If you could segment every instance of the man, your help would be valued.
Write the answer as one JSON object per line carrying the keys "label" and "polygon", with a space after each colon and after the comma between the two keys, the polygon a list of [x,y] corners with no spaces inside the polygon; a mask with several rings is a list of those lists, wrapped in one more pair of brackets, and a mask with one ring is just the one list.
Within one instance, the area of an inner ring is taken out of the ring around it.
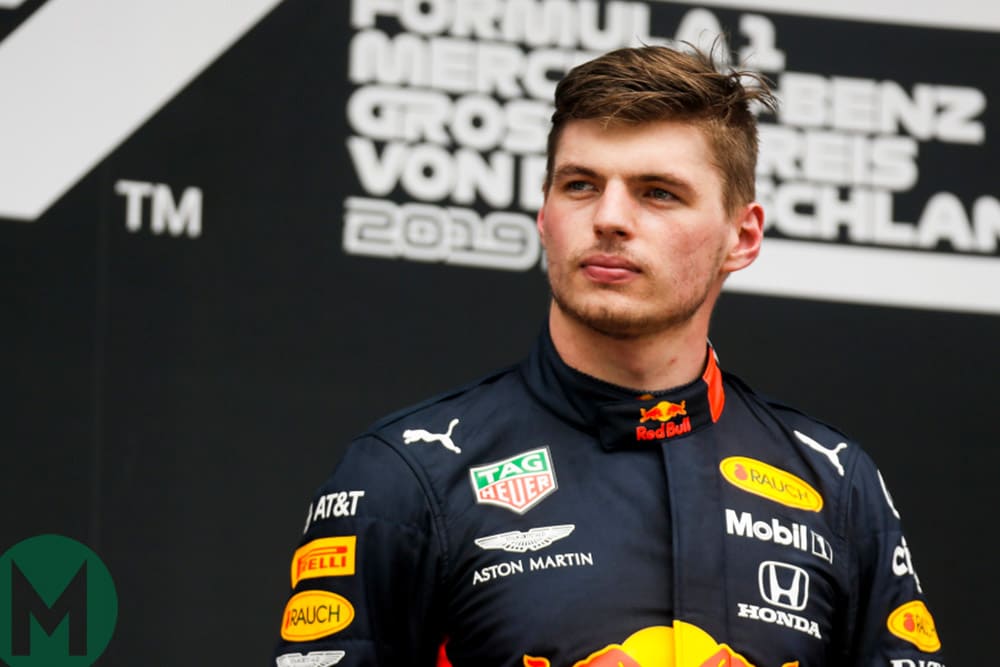
{"label": "man", "polygon": [[764,212],[753,196],[757,141],[750,103],[773,104],[766,86],[743,86],[741,73],[719,74],[708,56],[650,47],[615,51],[572,70],[557,88],[543,206],[537,217],[553,296],[547,328],[527,361],[382,421],[356,440],[309,508],[305,532],[291,563],[292,593],[282,619],[276,665],[630,666],[926,665],[941,663],[940,646],[890,497],[872,461],[841,433],[798,412],[764,400],[737,379],[722,373],[707,339],[711,312],[727,275],[754,262],[761,245]]}

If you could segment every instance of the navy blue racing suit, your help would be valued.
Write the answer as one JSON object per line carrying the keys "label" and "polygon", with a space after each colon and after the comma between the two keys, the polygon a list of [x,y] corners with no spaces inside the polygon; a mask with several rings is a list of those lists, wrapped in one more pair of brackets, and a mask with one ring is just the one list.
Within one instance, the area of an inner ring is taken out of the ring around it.
{"label": "navy blue racing suit", "polygon": [[520,364],[385,419],[357,438],[310,504],[304,533],[291,562],[291,594],[281,620],[281,638],[275,653],[276,665],[485,666],[641,665],[645,667],[868,665],[882,667],[922,667],[944,663],[938,638],[891,498],[871,458],[841,433],[788,407],[764,400],[736,378],[721,371],[710,347],[703,377],[665,393],[641,394],[588,377],[564,364],[545,333],[528,359]]}

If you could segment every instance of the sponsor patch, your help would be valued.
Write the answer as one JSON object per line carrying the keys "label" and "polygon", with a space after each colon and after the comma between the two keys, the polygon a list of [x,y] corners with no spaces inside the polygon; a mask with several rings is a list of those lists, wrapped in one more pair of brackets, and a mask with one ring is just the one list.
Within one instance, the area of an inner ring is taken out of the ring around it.
{"label": "sponsor patch", "polygon": [[277,657],[276,662],[276,667],[329,667],[339,663],[347,654],[343,651],[314,651],[306,654],[298,653],[288,653]]}
{"label": "sponsor patch", "polygon": [[497,549],[509,552],[522,553],[529,551],[538,551],[571,534],[576,526],[572,524],[545,526],[533,528],[527,531],[511,531],[475,539],[475,544],[484,549]]}
{"label": "sponsor patch", "polygon": [[889,508],[896,519],[900,519],[900,515],[894,504],[893,499],[885,483],[880,471],[877,471],[877,476],[886,501]]}
{"label": "sponsor patch", "polygon": [[590,552],[569,552],[559,554],[528,557],[527,562],[523,559],[511,560],[479,568],[473,574],[473,586],[502,579],[509,576],[522,574],[526,571],[531,572],[559,568],[590,566],[594,565],[594,555]]}
{"label": "sponsor patch", "polygon": [[525,513],[558,488],[554,472],[551,455],[547,446],[515,455],[509,458],[484,465],[470,468],[470,479],[477,503],[494,505],[505,508],[520,514]]}
{"label": "sponsor patch", "polygon": [[351,603],[342,596],[328,591],[316,590],[307,590],[299,593],[291,597],[286,606],[282,620],[281,635],[284,640],[293,642],[312,641],[336,633],[348,627],[354,618],[355,612]]}
{"label": "sponsor patch", "polygon": [[677,416],[687,416],[686,401],[682,401],[678,404],[667,401],[661,401],[649,409],[640,408],[640,423],[644,423],[650,420],[655,420],[661,422],[666,422]]}
{"label": "sponsor patch", "polygon": [[901,543],[894,549],[892,561],[892,567],[893,573],[897,576],[904,576],[909,575],[913,577],[916,588],[919,593],[923,593],[919,578],[912,564],[912,557],[905,538],[901,536]]}
{"label": "sponsor patch", "polygon": [[937,634],[933,618],[924,603],[918,599],[904,604],[893,611],[888,618],[887,625],[890,632],[897,637],[911,643],[923,652],[935,652],[941,648],[941,643]]}
{"label": "sponsor patch", "polygon": [[749,512],[738,512],[726,507],[726,534],[738,536],[789,547],[814,555],[833,564],[833,551],[829,542],[822,536],[804,524],[793,522],[787,525],[782,524],[777,518],[771,518],[770,522],[755,520]]}
{"label": "sponsor patch", "polygon": [[794,432],[797,438],[812,449],[818,452],[827,458],[841,477],[845,476],[845,471],[839,459],[840,453],[848,447],[847,442],[841,442],[832,448],[827,448],[812,438],[796,430]]}
{"label": "sponsor patch", "polygon": [[727,458],[720,462],[720,472],[729,483],[744,491],[760,496],[786,506],[815,512],[819,512],[823,506],[823,500],[820,494],[810,485],[795,475],[755,459],[739,456]]}
{"label": "sponsor patch", "polygon": [[798,631],[818,639],[822,638],[817,622],[794,613],[746,603],[737,603],[739,617],[780,626]]}
{"label": "sponsor patch", "polygon": [[447,430],[443,433],[433,433],[425,429],[408,429],[403,432],[403,438],[404,444],[423,443],[438,443],[446,449],[457,454],[461,454],[461,449],[456,445],[451,437],[455,428],[461,421],[457,418],[453,418],[450,422]]}
{"label": "sponsor patch", "polygon": [[359,501],[366,493],[362,490],[351,490],[353,491],[334,492],[320,496],[315,502],[310,504],[307,514],[307,518],[303,533],[307,532],[312,523],[332,518],[352,517],[356,515]]}
{"label": "sponsor patch", "polygon": [[758,581],[760,597],[772,607],[743,603],[737,603],[739,617],[785,627],[811,636],[818,639],[822,638],[817,622],[793,612],[801,612],[807,607],[809,596],[809,574],[800,567],[776,561],[764,561],[758,567]]}
{"label": "sponsor patch", "polygon": [[[672,626],[655,626],[643,628],[633,633],[619,644],[612,644],[592,653],[586,658],[574,663],[574,667],[657,667],[665,665],[700,665],[704,667],[754,667],[749,660],[724,643],[719,643],[709,634],[698,626],[675,620]],[[548,657],[538,657],[525,654],[522,659],[523,667],[551,667],[552,663]],[[683,645],[683,657],[678,659],[676,645]],[[781,667],[798,667],[798,661],[784,663]],[[556,664],[568,664],[567,660]]]}
{"label": "sponsor patch", "polygon": [[[660,425],[654,428],[640,425],[636,427],[636,441],[660,440],[672,438],[692,431],[692,424],[686,408],[686,400],[676,403],[664,400],[647,409],[640,407],[640,424],[652,421]],[[678,421],[674,421],[675,418],[683,418]]]}
{"label": "sponsor patch", "polygon": [[679,422],[668,421],[661,424],[659,427],[654,429],[641,426],[636,427],[636,441],[642,441],[659,440],[672,438],[692,431],[692,424],[689,417],[686,417]]}
{"label": "sponsor patch", "polygon": [[803,611],[808,603],[809,589],[809,575],[804,569],[790,564],[773,561],[766,561],[760,564],[758,574],[758,580],[761,597],[771,605],[781,607],[795,611]]}
{"label": "sponsor patch", "polygon": [[293,590],[301,579],[334,576],[350,576],[355,574],[356,536],[351,535],[316,539],[297,549],[292,559],[291,572],[291,586]]}

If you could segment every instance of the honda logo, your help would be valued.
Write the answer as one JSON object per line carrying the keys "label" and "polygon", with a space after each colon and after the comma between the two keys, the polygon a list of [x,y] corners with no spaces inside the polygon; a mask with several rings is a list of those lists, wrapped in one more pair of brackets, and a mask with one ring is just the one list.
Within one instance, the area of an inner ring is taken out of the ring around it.
{"label": "honda logo", "polygon": [[809,574],[801,568],[787,564],[774,561],[765,561],[759,565],[759,589],[762,598],[772,605],[796,611],[804,610],[808,600]]}

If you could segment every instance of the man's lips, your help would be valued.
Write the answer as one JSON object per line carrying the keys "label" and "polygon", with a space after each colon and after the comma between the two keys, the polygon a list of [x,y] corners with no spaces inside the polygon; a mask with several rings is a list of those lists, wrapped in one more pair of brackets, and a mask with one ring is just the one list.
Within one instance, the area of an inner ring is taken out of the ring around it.
{"label": "man's lips", "polygon": [[583,272],[587,277],[596,282],[609,283],[618,283],[630,280],[640,273],[641,269],[634,263],[620,256],[599,254],[585,257],[580,265]]}

